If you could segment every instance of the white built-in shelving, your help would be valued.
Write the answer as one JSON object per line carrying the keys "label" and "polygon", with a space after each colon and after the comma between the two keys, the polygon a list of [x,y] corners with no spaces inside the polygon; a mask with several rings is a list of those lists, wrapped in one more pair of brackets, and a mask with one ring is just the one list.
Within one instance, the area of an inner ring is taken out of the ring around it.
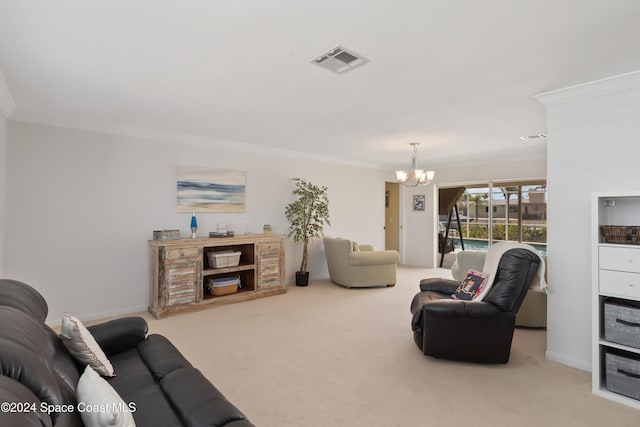
{"label": "white built-in shelving", "polygon": [[600,226],[612,225],[619,226],[640,226],[640,191],[635,192],[605,192],[592,194],[592,320],[592,386],[594,394],[640,409],[640,401],[609,391],[606,386],[605,354],[611,350],[623,350],[640,358],[640,349],[607,341],[604,334],[604,302],[611,297],[631,301],[640,301],[640,244],[611,244],[606,242],[600,231]]}

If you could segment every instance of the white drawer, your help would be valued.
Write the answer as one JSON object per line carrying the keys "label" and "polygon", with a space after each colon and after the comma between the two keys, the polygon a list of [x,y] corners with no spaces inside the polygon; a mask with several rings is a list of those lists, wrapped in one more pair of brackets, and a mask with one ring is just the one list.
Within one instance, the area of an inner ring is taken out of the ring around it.
{"label": "white drawer", "polygon": [[636,248],[622,247],[618,248],[614,247],[599,247],[599,269],[616,270],[630,272],[640,273],[640,247]]}
{"label": "white drawer", "polygon": [[606,270],[599,270],[599,282],[600,292],[607,295],[623,297],[627,298],[640,299],[640,274]]}

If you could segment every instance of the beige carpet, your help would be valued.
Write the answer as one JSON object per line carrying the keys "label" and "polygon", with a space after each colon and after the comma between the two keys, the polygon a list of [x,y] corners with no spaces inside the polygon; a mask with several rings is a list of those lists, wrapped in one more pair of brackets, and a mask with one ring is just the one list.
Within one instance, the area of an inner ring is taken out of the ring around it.
{"label": "beige carpet", "polygon": [[164,334],[255,424],[262,427],[289,426],[313,427],[348,426],[628,426],[640,424],[640,412],[591,394],[591,374],[544,359],[545,330],[516,329],[510,362],[506,365],[479,365],[439,360],[422,355],[413,342],[408,307],[422,277],[449,275],[448,271],[400,267],[397,287],[347,290],[326,280],[314,281],[306,288],[289,287],[288,294],[155,320],[146,313],[151,332]]}

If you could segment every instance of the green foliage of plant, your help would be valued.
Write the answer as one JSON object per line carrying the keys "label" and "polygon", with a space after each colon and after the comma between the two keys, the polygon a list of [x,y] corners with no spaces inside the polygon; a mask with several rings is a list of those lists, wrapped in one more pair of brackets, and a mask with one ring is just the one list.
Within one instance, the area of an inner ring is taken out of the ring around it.
{"label": "green foliage of plant", "polygon": [[486,225],[473,224],[469,226],[469,236],[466,235],[466,227],[463,227],[462,233],[463,237],[467,237],[477,239],[488,239],[488,229]]}
{"label": "green foliage of plant", "polygon": [[[540,224],[538,225],[526,225],[522,227],[522,241],[527,242],[546,243],[547,232],[547,228],[546,224]],[[469,226],[469,236],[466,235],[466,227],[463,227],[463,237],[478,239],[488,239],[488,229],[487,225],[477,224],[473,224]],[[494,224],[493,229],[493,240],[505,240],[505,224]],[[514,241],[518,241],[518,228],[517,224],[510,224],[508,231],[509,240]]]}
{"label": "green foliage of plant", "polygon": [[324,225],[330,225],[329,214],[329,202],[327,193],[328,189],[324,186],[320,187],[314,185],[304,179],[298,178],[294,178],[295,188],[291,193],[298,198],[285,207],[285,215],[290,224],[290,231],[288,236],[293,238],[294,242],[303,242],[303,256],[299,272],[307,272],[308,252],[308,244],[310,239],[323,236]]}

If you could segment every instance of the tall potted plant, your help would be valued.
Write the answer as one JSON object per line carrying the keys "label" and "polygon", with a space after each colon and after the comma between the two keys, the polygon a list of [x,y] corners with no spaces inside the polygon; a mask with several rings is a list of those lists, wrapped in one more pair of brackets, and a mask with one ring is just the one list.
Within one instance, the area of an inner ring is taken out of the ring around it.
{"label": "tall potted plant", "polygon": [[285,211],[286,218],[290,223],[290,231],[288,235],[296,242],[303,242],[303,255],[300,270],[296,272],[296,286],[308,286],[309,273],[307,269],[308,257],[308,247],[309,241],[313,238],[323,236],[324,225],[330,225],[327,189],[325,186],[319,187],[312,184],[304,179],[298,178],[294,178],[295,188],[292,193],[296,198],[296,200],[287,205]]}

